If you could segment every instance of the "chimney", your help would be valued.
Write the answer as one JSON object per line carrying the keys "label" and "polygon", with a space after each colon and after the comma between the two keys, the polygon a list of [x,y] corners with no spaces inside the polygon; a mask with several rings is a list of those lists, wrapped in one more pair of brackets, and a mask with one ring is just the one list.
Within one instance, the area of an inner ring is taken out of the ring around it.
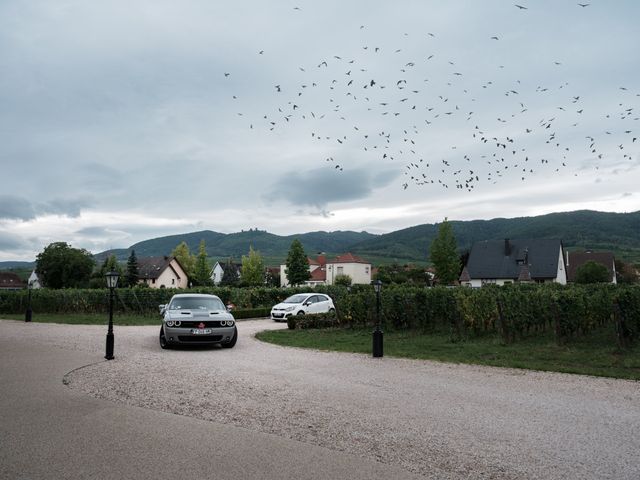
{"label": "chimney", "polygon": [[510,256],[511,252],[511,248],[510,243],[508,238],[504,240],[504,252],[505,256]]}
{"label": "chimney", "polygon": [[326,260],[325,253],[323,252],[318,252],[317,262],[323,267],[326,265]]}

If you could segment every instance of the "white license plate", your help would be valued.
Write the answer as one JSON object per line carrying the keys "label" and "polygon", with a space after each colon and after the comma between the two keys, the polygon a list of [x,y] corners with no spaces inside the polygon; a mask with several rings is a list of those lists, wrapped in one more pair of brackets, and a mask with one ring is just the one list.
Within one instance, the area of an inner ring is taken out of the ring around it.
{"label": "white license plate", "polygon": [[207,335],[211,334],[211,329],[192,329],[191,332],[192,334],[197,335]]}

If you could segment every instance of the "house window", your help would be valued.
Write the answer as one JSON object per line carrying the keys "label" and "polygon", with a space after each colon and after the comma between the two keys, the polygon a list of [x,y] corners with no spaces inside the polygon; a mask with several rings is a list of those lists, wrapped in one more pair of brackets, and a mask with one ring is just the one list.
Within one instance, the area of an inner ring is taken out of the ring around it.
{"label": "house window", "polygon": [[366,266],[365,269],[365,273],[368,274],[369,274],[369,266]]}
{"label": "house window", "polygon": [[337,275],[342,275],[343,273],[343,268],[344,267],[340,266],[338,267],[337,268]]}
{"label": "house window", "polygon": [[156,283],[156,279],[152,279],[152,284],[155,284]]}
{"label": "house window", "polygon": [[173,277],[171,280],[172,285],[175,285],[175,280]]}

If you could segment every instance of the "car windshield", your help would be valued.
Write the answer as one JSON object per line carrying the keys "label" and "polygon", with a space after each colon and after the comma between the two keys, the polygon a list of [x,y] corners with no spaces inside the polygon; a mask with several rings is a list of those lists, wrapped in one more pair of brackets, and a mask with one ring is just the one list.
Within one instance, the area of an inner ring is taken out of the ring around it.
{"label": "car windshield", "polygon": [[309,295],[301,294],[298,294],[291,296],[284,300],[283,303],[291,303],[295,304],[302,303],[308,296]]}
{"label": "car windshield", "polygon": [[225,310],[225,306],[220,299],[211,297],[180,297],[182,298],[177,298],[172,301],[169,307],[170,310],[199,310],[218,311]]}

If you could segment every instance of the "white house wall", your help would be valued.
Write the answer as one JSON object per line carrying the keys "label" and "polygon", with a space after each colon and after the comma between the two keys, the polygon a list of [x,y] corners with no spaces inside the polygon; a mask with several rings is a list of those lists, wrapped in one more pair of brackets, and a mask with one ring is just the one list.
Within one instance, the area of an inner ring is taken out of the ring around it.
{"label": "white house wall", "polygon": [[218,285],[222,280],[223,274],[224,273],[222,267],[221,268],[219,261],[218,263],[217,261],[212,270],[211,279],[214,284],[214,285]]}
{"label": "white house wall", "polygon": [[327,265],[327,284],[334,284],[334,278],[340,274],[347,275],[351,278],[353,284],[367,284],[371,283],[371,264],[353,263],[331,263]]}
{"label": "white house wall", "polygon": [[559,253],[558,268],[556,277],[555,282],[565,285],[567,284],[567,277],[565,265],[564,260],[563,250],[561,246]]}

